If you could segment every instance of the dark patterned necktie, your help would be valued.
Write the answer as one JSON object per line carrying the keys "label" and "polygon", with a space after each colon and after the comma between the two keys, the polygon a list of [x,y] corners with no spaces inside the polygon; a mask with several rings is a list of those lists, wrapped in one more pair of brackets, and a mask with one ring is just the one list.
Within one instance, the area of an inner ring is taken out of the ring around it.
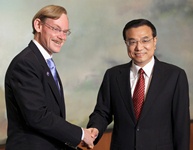
{"label": "dark patterned necktie", "polygon": [[57,86],[60,92],[59,80],[58,82],[58,80],[56,68],[54,62],[52,58],[50,58],[46,60],[49,68],[50,68],[50,70],[54,79]]}
{"label": "dark patterned necktie", "polygon": [[137,120],[139,119],[140,115],[144,100],[145,83],[144,74],[143,76],[144,72],[142,68],[141,68],[138,73],[139,73],[139,78],[136,85],[133,95],[133,100],[135,115]]}

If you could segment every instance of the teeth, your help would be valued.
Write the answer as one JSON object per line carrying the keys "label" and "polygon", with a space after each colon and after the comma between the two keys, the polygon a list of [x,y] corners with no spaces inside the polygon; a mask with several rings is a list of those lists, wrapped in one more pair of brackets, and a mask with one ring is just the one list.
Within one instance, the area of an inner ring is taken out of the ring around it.
{"label": "teeth", "polygon": [[56,44],[61,44],[61,42],[53,40]]}
{"label": "teeth", "polygon": [[136,55],[143,55],[145,53],[136,53]]}

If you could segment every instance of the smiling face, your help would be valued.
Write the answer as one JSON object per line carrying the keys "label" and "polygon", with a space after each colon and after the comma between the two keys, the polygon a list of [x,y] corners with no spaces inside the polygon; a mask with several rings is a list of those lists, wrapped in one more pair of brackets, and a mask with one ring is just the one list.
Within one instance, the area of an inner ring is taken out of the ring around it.
{"label": "smiling face", "polygon": [[66,14],[62,14],[59,19],[52,19],[48,18],[43,22],[39,19],[38,18],[34,20],[34,27],[36,31],[34,38],[37,42],[45,48],[47,52],[51,55],[54,53],[56,53],[60,52],[61,48],[66,40],[67,36],[64,32],[57,32],[57,30],[61,31],[68,31],[69,29],[69,25],[68,18]]}
{"label": "smiling face", "polygon": [[[127,30],[125,35],[126,35],[126,45],[127,47],[129,57],[133,60],[135,64],[141,67],[145,66],[148,62],[150,62],[154,54],[156,47],[157,37],[154,37],[153,39],[152,32],[151,28],[145,25],[137,27],[135,27],[131,28]],[[129,44],[127,44],[127,43],[131,43]]]}

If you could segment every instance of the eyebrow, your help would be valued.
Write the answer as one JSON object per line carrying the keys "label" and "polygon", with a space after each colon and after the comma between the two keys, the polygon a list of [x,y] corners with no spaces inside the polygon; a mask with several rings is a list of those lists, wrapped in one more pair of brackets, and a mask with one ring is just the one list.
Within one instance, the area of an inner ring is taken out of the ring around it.
{"label": "eyebrow", "polygon": [[59,25],[55,24],[53,24],[53,26],[61,29],[61,27]]}
{"label": "eyebrow", "polygon": [[[144,39],[149,38],[149,36],[145,36],[139,39]],[[127,40],[137,40],[134,38],[130,38]]]}
{"label": "eyebrow", "polygon": [[62,30],[62,28],[58,25],[53,23],[53,27],[58,28],[63,31],[69,31],[71,29],[66,29]]}

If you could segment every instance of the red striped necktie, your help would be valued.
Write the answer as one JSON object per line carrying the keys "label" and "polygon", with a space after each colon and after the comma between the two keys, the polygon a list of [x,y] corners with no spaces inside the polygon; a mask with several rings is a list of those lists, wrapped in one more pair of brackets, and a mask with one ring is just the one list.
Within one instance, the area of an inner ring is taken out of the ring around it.
{"label": "red striped necktie", "polygon": [[143,76],[144,72],[142,68],[141,68],[138,73],[139,73],[139,77],[134,91],[133,96],[133,102],[135,115],[137,120],[139,119],[140,115],[144,100],[145,83],[144,74]]}

